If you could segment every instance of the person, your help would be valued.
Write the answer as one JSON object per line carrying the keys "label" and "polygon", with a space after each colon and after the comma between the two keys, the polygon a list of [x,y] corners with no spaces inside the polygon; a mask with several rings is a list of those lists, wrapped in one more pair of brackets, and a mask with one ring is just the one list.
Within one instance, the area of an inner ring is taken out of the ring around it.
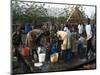
{"label": "person", "polygon": [[67,49],[68,53],[67,51],[68,58],[66,59],[71,59],[72,54],[71,51],[72,51],[71,46],[72,48],[71,43],[71,39],[72,35],[68,25],[68,22],[64,28],[64,30],[67,34],[69,39],[69,44],[68,42],[69,47]]}
{"label": "person", "polygon": [[71,37],[71,32],[67,26],[65,26],[64,29],[65,32],[67,32],[69,37]]}
{"label": "person", "polygon": [[78,26],[78,30],[79,36],[81,36],[83,32],[83,25],[80,23]]}
{"label": "person", "polygon": [[51,48],[50,53],[51,54],[58,52],[58,48],[57,45],[58,45],[56,40],[53,40],[51,44]]}
{"label": "person", "polygon": [[81,57],[81,51],[84,47],[84,43],[85,39],[83,36],[80,36],[77,42],[77,48],[78,52],[77,50],[78,59],[82,58]]}
{"label": "person", "polygon": [[34,28],[33,24],[31,27],[32,31]]}
{"label": "person", "polygon": [[71,55],[71,49],[70,51],[71,46],[70,45],[70,41],[67,33],[63,31],[58,31],[57,33],[57,37],[61,42],[62,40],[61,49],[61,56],[66,62],[66,60],[70,60],[71,58],[70,59]]}
{"label": "person", "polygon": [[[67,24],[64,28],[64,30],[67,34],[69,39],[70,42],[71,40],[71,34],[72,36],[70,29],[69,31],[68,22]],[[70,45],[72,44],[70,43],[72,42],[68,43]],[[71,49],[71,45],[70,47],[69,49]]]}
{"label": "person", "polygon": [[22,73],[32,72],[32,68],[31,70],[32,66],[31,68],[30,63],[26,62],[27,58],[28,60],[29,54],[29,48],[28,48],[24,46],[21,48],[20,49],[18,55],[18,61],[22,71],[24,72]]}
{"label": "person", "polygon": [[63,30],[63,26],[65,25],[61,24],[61,26],[60,30]]}
{"label": "person", "polygon": [[20,30],[16,30],[16,32],[13,32],[12,37],[12,41],[13,47],[15,51],[15,56],[17,56],[19,52],[18,49],[21,44],[22,44],[21,31]]}
{"label": "person", "polygon": [[30,31],[31,31],[31,27],[29,23],[26,23],[24,27],[24,32],[27,33]]}
{"label": "person", "polygon": [[45,50],[46,48],[46,61],[49,61],[50,57],[50,32],[47,30],[45,31],[41,34],[37,40],[40,39],[39,44],[40,42],[40,47],[41,45],[44,49]]}
{"label": "person", "polygon": [[15,55],[17,58],[17,60],[21,69],[23,73],[30,72],[30,69],[28,65],[26,64],[24,59],[21,53],[20,52],[20,48],[19,48],[22,44],[21,32],[22,31],[18,30],[12,34],[12,42],[15,52],[14,50]]}
{"label": "person", "polygon": [[34,51],[37,56],[37,62],[38,60],[38,54],[36,49],[38,44],[39,45],[40,45],[39,41],[40,43],[40,39],[36,39],[40,36],[40,33],[41,35],[43,31],[39,29],[33,29],[33,30],[27,33],[26,40],[26,47],[27,45],[30,49],[30,55],[31,59],[34,59]]}
{"label": "person", "polygon": [[87,51],[86,56],[87,54],[87,59],[90,59],[88,58],[88,54],[91,50],[95,55],[96,52],[93,47],[92,42],[92,36],[93,38],[92,31],[90,21],[89,17],[87,20],[87,23],[85,27],[86,31],[87,39]]}

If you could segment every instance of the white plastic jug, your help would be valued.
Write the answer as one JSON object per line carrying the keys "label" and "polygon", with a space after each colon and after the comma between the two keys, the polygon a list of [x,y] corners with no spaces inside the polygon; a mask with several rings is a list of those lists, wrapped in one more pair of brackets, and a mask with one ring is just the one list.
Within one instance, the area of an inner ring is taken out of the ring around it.
{"label": "white plastic jug", "polygon": [[40,53],[39,56],[39,62],[44,62],[45,60],[45,58],[46,54],[44,53]]}

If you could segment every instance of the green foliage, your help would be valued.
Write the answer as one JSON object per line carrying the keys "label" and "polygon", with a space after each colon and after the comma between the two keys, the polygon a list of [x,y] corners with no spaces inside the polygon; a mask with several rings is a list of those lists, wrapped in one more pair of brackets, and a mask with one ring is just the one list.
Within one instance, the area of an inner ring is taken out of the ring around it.
{"label": "green foliage", "polygon": [[61,17],[58,17],[57,21],[61,24],[65,23],[67,19],[67,17],[59,16]]}
{"label": "green foliage", "polygon": [[12,10],[13,18],[13,22],[20,21],[22,21],[20,20],[31,22],[29,21],[35,20],[39,17],[43,17],[47,15],[47,10],[43,7],[46,5],[42,4],[40,6],[34,3],[29,4],[27,3],[21,3],[20,0],[12,0]]}
{"label": "green foliage", "polygon": [[[33,22],[38,23],[50,21],[53,23],[55,22],[59,22],[59,24],[64,23],[65,23],[68,17],[67,15],[69,15],[67,13],[68,11],[65,7],[64,10],[66,13],[66,15],[64,16],[55,17],[53,16],[48,16],[47,8],[44,8],[45,4],[43,3],[39,4],[33,3],[35,2],[28,3],[24,2],[26,3],[22,2],[19,1],[21,0],[12,0],[12,8],[11,6],[12,10],[11,13],[12,11],[12,18],[14,23],[18,22],[16,21],[27,22],[31,22],[35,21]],[[62,12],[60,15],[63,14]]]}

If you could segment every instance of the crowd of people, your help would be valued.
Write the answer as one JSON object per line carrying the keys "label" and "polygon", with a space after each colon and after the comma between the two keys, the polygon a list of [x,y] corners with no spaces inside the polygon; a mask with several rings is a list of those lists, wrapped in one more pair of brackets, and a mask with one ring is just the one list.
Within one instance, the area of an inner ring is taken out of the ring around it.
{"label": "crowd of people", "polygon": [[[22,40],[22,30],[20,29],[15,31],[12,35],[12,42],[13,46],[12,44],[13,50],[13,56],[16,56],[21,67],[24,72],[28,72],[33,70],[33,69],[29,67],[33,66],[31,65],[26,64],[25,60],[23,59],[30,58],[33,63],[35,62],[39,62],[39,53],[45,53],[46,55],[46,61],[50,61],[50,56],[55,53],[58,53],[59,55],[58,61],[60,61],[59,57],[60,58],[63,59],[65,62],[66,60],[66,62],[71,60],[73,55],[72,48],[71,44],[72,46],[73,41],[71,41],[71,39],[73,36],[71,30],[70,31],[68,23],[65,23],[63,29],[64,30],[57,30],[55,33],[51,34],[55,37],[50,37],[51,33],[51,31],[50,31],[46,29],[47,30],[42,30],[41,28],[35,29],[33,27],[31,31],[31,29],[27,24],[25,27],[25,33],[26,37],[24,43]],[[96,55],[96,51],[92,43],[93,36],[94,37],[96,37],[96,33],[95,35],[93,31],[94,28],[90,27],[92,26],[90,22],[90,20],[88,17],[87,22],[83,27],[83,24],[81,23],[79,24],[77,28],[78,28],[78,33],[77,35],[78,37],[76,45],[77,43],[77,55],[80,60],[81,53],[80,52],[84,46],[84,40],[88,41],[87,42],[86,47],[87,47],[86,54],[86,58],[87,60],[91,59],[89,57],[90,50],[92,53],[94,57]],[[83,33],[86,33],[86,37],[84,37]],[[36,55],[36,58],[33,56]]]}

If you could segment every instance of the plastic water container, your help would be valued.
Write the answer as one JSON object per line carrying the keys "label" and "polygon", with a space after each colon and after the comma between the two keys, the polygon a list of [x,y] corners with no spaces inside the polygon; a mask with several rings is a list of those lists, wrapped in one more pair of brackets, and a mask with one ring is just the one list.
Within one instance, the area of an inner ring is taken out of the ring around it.
{"label": "plastic water container", "polygon": [[26,47],[27,48],[22,48],[21,51],[22,56],[29,56],[29,53],[30,49]]}
{"label": "plastic water container", "polygon": [[46,54],[44,53],[40,53],[39,56],[39,62],[44,62],[45,60],[45,58]]}
{"label": "plastic water container", "polygon": [[56,63],[58,60],[59,54],[57,53],[55,53],[51,55],[50,58],[51,63]]}

